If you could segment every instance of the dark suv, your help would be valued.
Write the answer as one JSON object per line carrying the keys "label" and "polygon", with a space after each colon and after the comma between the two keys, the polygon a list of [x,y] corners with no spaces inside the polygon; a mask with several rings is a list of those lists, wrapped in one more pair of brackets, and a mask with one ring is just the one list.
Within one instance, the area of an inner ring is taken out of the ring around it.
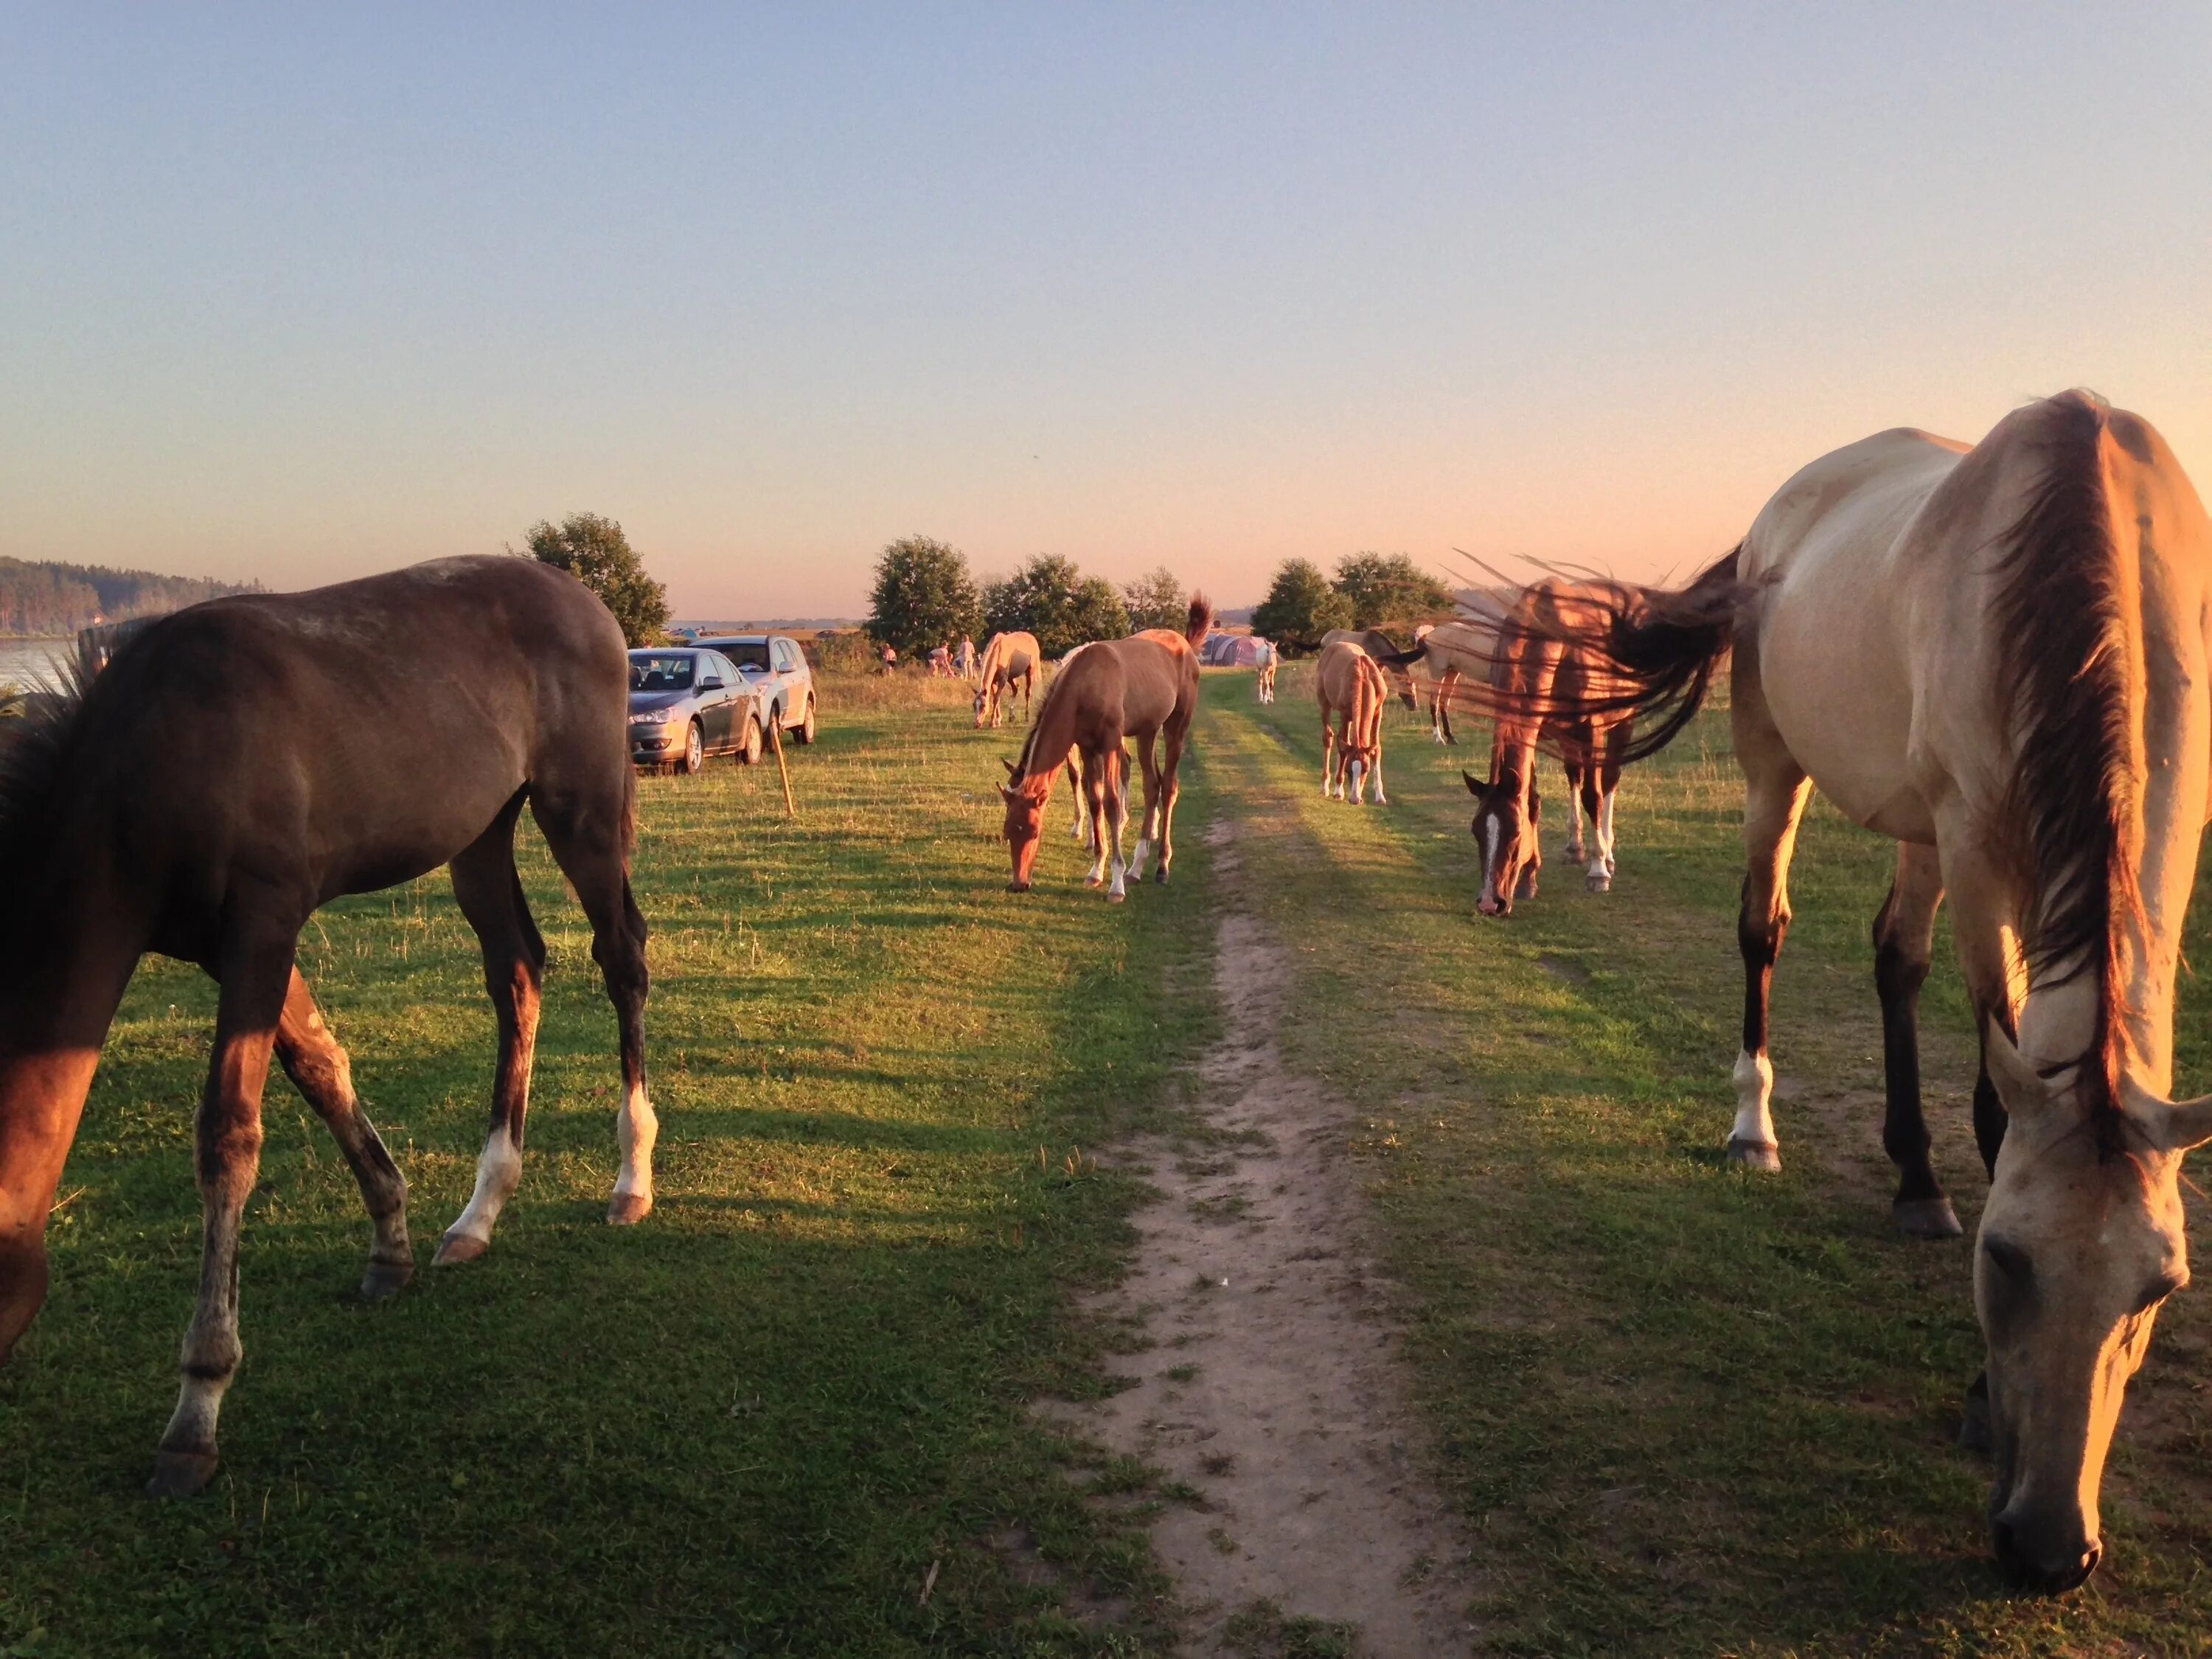
{"label": "dark suv", "polygon": [[719,653],[732,661],[757,698],[763,721],[772,721],[802,744],[812,744],[817,733],[817,700],[810,667],[798,641],[787,636],[767,633],[700,638],[695,643],[701,648]]}

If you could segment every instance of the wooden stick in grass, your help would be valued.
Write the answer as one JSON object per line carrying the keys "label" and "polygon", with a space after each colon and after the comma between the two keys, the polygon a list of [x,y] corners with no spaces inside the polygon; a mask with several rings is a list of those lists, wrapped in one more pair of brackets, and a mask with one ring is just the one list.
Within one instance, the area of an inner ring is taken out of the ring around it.
{"label": "wooden stick in grass", "polygon": [[785,757],[780,737],[781,720],[772,714],[768,723],[771,742],[779,769],[787,810],[787,816],[795,817],[795,807]]}

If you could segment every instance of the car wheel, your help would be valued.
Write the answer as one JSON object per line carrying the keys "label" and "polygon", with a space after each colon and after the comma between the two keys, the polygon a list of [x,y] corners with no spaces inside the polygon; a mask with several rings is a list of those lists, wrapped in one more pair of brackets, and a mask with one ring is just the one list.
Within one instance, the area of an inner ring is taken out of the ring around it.
{"label": "car wheel", "polygon": [[746,721],[744,739],[738,756],[742,763],[749,766],[757,763],[761,758],[763,750],[763,738],[761,728],[757,720],[749,715]]}
{"label": "car wheel", "polygon": [[804,718],[797,731],[797,740],[803,744],[811,744],[816,739],[817,733],[817,709],[813,697],[810,695],[805,704]]}
{"label": "car wheel", "polygon": [[684,754],[676,768],[684,775],[696,775],[702,769],[705,757],[703,732],[698,721],[693,720],[687,728]]}

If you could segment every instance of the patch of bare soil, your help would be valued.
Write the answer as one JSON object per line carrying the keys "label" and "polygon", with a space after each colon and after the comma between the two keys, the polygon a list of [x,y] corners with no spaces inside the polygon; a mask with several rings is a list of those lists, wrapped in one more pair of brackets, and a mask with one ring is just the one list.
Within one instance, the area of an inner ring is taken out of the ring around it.
{"label": "patch of bare soil", "polygon": [[[1397,1327],[1367,1249],[1365,1201],[1347,1145],[1356,1121],[1351,1108],[1285,1068],[1275,1039],[1294,981],[1288,955],[1254,918],[1230,910],[1221,919],[1215,958],[1227,1030],[1202,1062],[1200,1083],[1213,1142],[1200,1149],[1148,1141],[1124,1158],[1162,1196],[1137,1218],[1141,1240],[1131,1273],[1098,1311],[1141,1319],[1152,1342],[1136,1384],[1105,1401],[1041,1407],[1063,1426],[1159,1467],[1200,1497],[1165,1509],[1154,1525],[1155,1548],[1176,1582],[1188,1654],[1249,1650],[1308,1621],[1355,1628],[1358,1651],[1395,1658],[1468,1652],[1468,1549],[1422,1468],[1420,1433],[1401,1377]],[[1235,853],[1225,823],[1212,830],[1224,891],[1235,891]]]}

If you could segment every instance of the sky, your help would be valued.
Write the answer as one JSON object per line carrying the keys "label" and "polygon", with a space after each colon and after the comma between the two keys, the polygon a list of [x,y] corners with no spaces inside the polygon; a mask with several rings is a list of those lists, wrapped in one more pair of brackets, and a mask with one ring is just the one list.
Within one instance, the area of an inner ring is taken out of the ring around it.
{"label": "sky", "polygon": [[1540,556],[1657,579],[1724,552],[1789,473],[1831,447],[1899,423],[1973,439],[2021,399],[2082,383],[2148,417],[2212,489],[2212,8],[2201,4],[1391,7],[1371,5],[109,7],[0,5],[0,553],[309,586],[446,554],[498,550],[538,520],[589,510],[618,519],[683,617],[859,616],[878,550],[909,533],[949,540],[986,576],[1047,551],[1121,581],[1164,564],[1228,605],[1254,602],[1281,559],[1403,550],[1430,568]]}

